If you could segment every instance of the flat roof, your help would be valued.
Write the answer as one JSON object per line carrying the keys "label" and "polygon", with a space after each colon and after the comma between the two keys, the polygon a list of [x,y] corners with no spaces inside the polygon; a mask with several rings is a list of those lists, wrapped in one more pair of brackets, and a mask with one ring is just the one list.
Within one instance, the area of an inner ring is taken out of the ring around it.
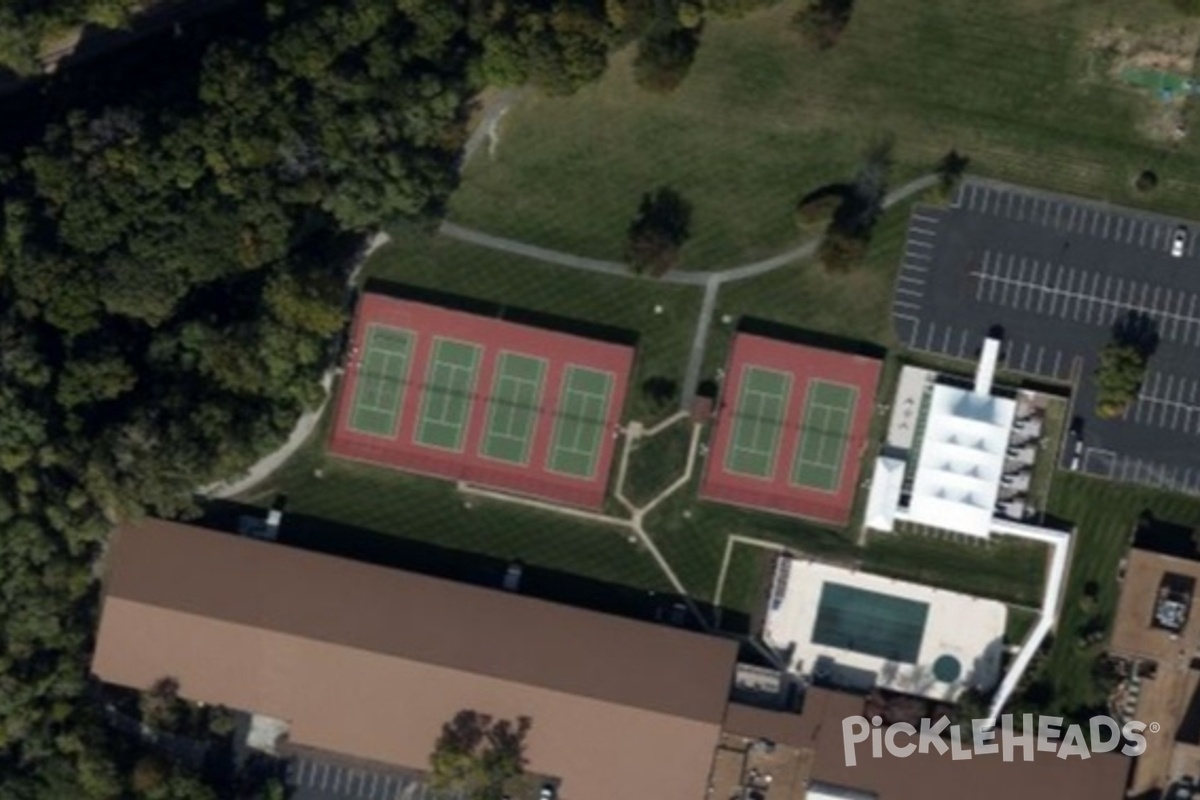
{"label": "flat roof", "polygon": [[841,725],[845,718],[865,714],[863,697],[819,687],[810,687],[806,690],[801,714],[767,710],[736,703],[729,704],[724,724],[725,732],[766,739],[791,747],[810,748],[814,755],[810,776],[813,782],[873,793],[881,800],[957,800],[967,795],[973,800],[1012,800],[1016,798],[1053,798],[1057,800],[1123,800],[1132,759],[1116,754],[1096,754],[1087,759],[1058,759],[1054,753],[1038,753],[1032,761],[1015,760],[1007,763],[998,755],[975,755],[970,760],[953,760],[950,753],[940,755],[933,751],[898,759],[884,751],[882,759],[871,758],[869,742],[858,746],[856,766],[846,766]]}
{"label": "flat roof", "polygon": [[734,337],[699,496],[705,499],[807,518],[836,525],[848,524],[857,488],[861,457],[867,446],[881,364],[876,358],[801,344],[742,331]]}
{"label": "flat roof", "polygon": [[367,292],[359,302],[330,445],[333,455],[454,480],[461,480],[572,505],[595,508],[603,505],[614,451],[615,434],[625,401],[635,351],[629,346],[413,300]]}
{"label": "flat roof", "polygon": [[903,459],[880,456],[875,461],[868,498],[864,524],[868,528],[882,532],[890,532],[894,530],[897,511],[900,507],[907,464]]}
{"label": "flat roof", "polygon": [[584,800],[649,794],[672,800],[694,800],[703,793],[736,660],[736,642],[555,604],[515,594],[379,567],[170,522],[150,520],[118,529],[110,549],[105,596],[92,669],[101,680],[143,690],[166,676],[177,679],[184,698],[256,712],[289,722],[292,744],[423,770],[443,724],[466,708],[502,718],[532,717],[527,753],[531,770],[562,778],[564,796]]}
{"label": "flat roof", "polygon": [[930,393],[924,433],[913,483],[908,515],[914,522],[983,538],[989,537],[1016,409],[1016,401],[1006,398],[980,395],[970,390],[938,383]]}
{"label": "flat roof", "polygon": [[792,672],[804,675],[816,674],[846,684],[870,679],[872,685],[941,700],[952,700],[972,684],[988,690],[999,682],[1007,611],[1003,603],[836,566],[780,556],[762,636],[769,644],[790,654]]}
{"label": "flat roof", "polygon": [[[1118,605],[1109,647],[1114,654],[1158,661],[1173,668],[1180,653],[1195,653],[1200,646],[1200,609],[1196,602],[1200,597],[1200,561],[1133,548],[1128,552]],[[1178,633],[1153,625],[1164,577],[1170,573],[1195,582],[1185,627]]]}

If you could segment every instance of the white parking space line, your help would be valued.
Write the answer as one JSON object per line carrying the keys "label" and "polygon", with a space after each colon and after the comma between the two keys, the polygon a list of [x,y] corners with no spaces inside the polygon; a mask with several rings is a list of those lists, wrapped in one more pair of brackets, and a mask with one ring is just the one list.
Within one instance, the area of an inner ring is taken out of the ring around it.
{"label": "white parking space line", "polygon": [[1114,241],[1120,241],[1125,220],[1120,217],[1116,217],[1116,223],[1113,237]]}
{"label": "white parking space line", "polygon": [[1061,229],[1062,219],[1063,206],[1061,204],[1057,204],[1055,208],[1055,220],[1054,225],[1055,229]]}
{"label": "white parking space line", "polygon": [[1070,213],[1067,229],[1069,231],[1073,231],[1077,216],[1080,209],[1072,205]]}
{"label": "white parking space line", "polygon": [[958,356],[961,358],[965,356],[968,344],[969,330],[964,329],[961,334],[958,350]]}
{"label": "white parking space line", "polygon": [[1141,223],[1138,245],[1140,247],[1145,247],[1147,236],[1150,229],[1149,223]]}
{"label": "white parking space line", "polygon": [[1103,239],[1108,239],[1108,235],[1112,219],[1109,215],[1105,215],[1103,229],[1101,234]]}
{"label": "white parking space line", "polygon": [[1056,378],[1059,376],[1062,357],[1062,351],[1056,351],[1054,363],[1053,374]]}
{"label": "white parking space line", "polygon": [[1005,216],[1011,218],[1013,215],[1013,205],[1014,195],[1011,193],[1005,193],[1006,204],[1005,207]]}

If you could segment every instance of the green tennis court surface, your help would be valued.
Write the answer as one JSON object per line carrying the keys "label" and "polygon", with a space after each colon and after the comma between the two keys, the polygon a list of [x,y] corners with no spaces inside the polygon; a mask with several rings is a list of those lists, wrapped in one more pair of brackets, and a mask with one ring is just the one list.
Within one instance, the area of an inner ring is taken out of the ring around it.
{"label": "green tennis court surface", "polygon": [[734,414],[735,422],[725,460],[725,467],[728,472],[769,479],[775,472],[776,456],[785,418],[791,387],[791,374],[749,366],[743,372]]}
{"label": "green tennis court surface", "polygon": [[434,342],[427,372],[425,389],[415,439],[419,444],[452,451],[461,451],[473,401],[473,394],[481,350],[479,346],[454,340],[438,338]]}
{"label": "green tennis court surface", "polygon": [[540,412],[539,404],[542,393],[546,362],[538,358],[506,352],[499,354],[489,402],[486,425],[480,451],[486,457],[522,465],[527,464]]}
{"label": "green tennis court surface", "polygon": [[838,489],[854,411],[857,403],[858,391],[856,387],[813,380],[809,385],[806,396],[804,415],[791,474],[792,483],[799,486],[833,492]]}
{"label": "green tennis court surface", "polygon": [[361,433],[389,438],[395,435],[397,422],[400,414],[410,357],[415,336],[411,332],[379,325],[371,325],[367,332],[348,425],[351,429]]}
{"label": "green tennis court surface", "polygon": [[546,466],[551,471],[581,478],[593,477],[606,432],[606,421],[613,385],[613,376],[609,373],[570,365],[565,369],[563,385],[558,405],[558,412],[551,449]]}
{"label": "green tennis court surface", "polygon": [[896,662],[917,663],[929,610],[927,603],[879,593],[828,581],[823,585],[812,637],[812,643],[850,650]]}

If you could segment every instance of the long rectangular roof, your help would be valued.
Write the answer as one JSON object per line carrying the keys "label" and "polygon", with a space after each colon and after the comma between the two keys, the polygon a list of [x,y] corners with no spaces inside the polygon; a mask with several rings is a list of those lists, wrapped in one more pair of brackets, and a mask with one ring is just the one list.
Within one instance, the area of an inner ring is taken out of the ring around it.
{"label": "long rectangular roof", "polygon": [[528,748],[531,770],[562,777],[564,796],[579,800],[651,794],[666,799],[693,800],[703,794],[737,652],[734,642],[541,601],[524,596],[393,570],[163,521],[148,521],[122,528],[115,536],[93,670],[102,680],[143,689],[168,676],[179,681],[182,696],[266,714],[289,722],[292,743],[373,760],[424,769],[442,724],[466,708],[505,718],[532,717]]}

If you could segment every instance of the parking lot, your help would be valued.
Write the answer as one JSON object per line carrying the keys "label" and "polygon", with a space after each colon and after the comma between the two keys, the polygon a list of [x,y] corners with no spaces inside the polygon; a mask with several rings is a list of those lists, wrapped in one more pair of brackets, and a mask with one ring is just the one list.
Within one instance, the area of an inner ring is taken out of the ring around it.
{"label": "parking lot", "polygon": [[289,795],[290,800],[465,800],[460,793],[439,792],[429,787],[415,774],[410,774],[381,767],[348,766],[308,755],[298,755],[291,760],[288,769],[288,784],[293,790]]}
{"label": "parking lot", "polygon": [[[1002,367],[1049,381],[1077,384],[1074,410],[1085,447],[1079,467],[1091,474],[1200,493],[1200,458],[1194,455],[1200,442],[1200,253],[1196,250],[1200,227],[1190,226],[1182,257],[1171,256],[1171,239],[1181,220],[993,183],[965,180],[948,207],[917,206],[912,215],[891,313],[900,342],[916,350],[973,361],[989,331],[1003,338]],[[1095,395],[1091,379],[1099,350],[1111,339],[1114,324],[1134,312],[1148,317],[1159,340],[1138,400],[1120,419],[1104,420],[1094,416]],[[1064,465],[1071,464],[1071,453],[1064,453]]]}

